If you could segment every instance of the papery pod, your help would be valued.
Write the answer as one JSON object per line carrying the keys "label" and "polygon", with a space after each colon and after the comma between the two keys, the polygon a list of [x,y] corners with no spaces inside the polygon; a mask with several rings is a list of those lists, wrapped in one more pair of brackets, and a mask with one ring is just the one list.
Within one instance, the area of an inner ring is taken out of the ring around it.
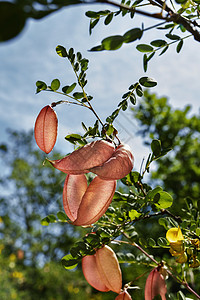
{"label": "papery pod", "polygon": [[82,265],[83,273],[85,277],[89,284],[99,291],[103,291],[105,292],[110,290],[119,294],[122,286],[122,277],[120,267],[116,256],[113,250],[109,246],[105,246],[102,248],[97,250],[95,254],[90,256],[87,256],[82,259]]}
{"label": "papery pod", "polygon": [[69,155],[59,160],[49,160],[52,165],[59,170],[65,173],[70,174],[79,174],[88,173],[90,168],[101,165],[111,157],[115,149],[114,148],[113,144],[103,140],[99,140],[87,144],[84,146],[73,152]]}
{"label": "papery pod", "polygon": [[115,299],[116,300],[132,300],[132,298],[128,292],[126,291],[124,291],[120,293]]}
{"label": "papery pod", "polygon": [[35,124],[34,133],[36,142],[39,148],[43,151],[48,154],[53,148],[56,142],[57,136],[58,121],[56,112],[55,112],[51,106],[47,105],[40,112],[36,120]]}
{"label": "papery pod", "polygon": [[79,208],[83,197],[88,187],[87,182],[86,176],[83,174],[79,175],[69,175],[67,176],[64,184],[63,193],[63,204],[65,212],[70,219],[70,220],[74,221],[77,219],[78,211]]}
{"label": "papery pod", "polygon": [[122,286],[122,276],[121,271],[118,260],[115,253],[110,247],[106,245],[102,248],[96,251],[96,259],[97,267],[100,273],[103,278],[103,281],[108,288],[112,291],[118,293],[120,293]]}
{"label": "papery pod", "polygon": [[100,291],[105,292],[109,291],[109,289],[104,283],[101,277],[97,267],[96,260],[96,255],[89,255],[91,256],[87,256],[83,257],[82,262],[82,267],[83,273],[87,281],[91,286]]}
{"label": "papery pod", "polygon": [[145,288],[145,300],[153,300],[156,295],[160,295],[162,300],[166,300],[165,293],[166,295],[167,290],[165,281],[163,275],[160,273],[158,268],[154,268],[150,273],[146,281]]}
{"label": "papery pod", "polygon": [[110,181],[105,181],[99,178],[98,176],[93,179],[91,183],[87,187],[87,183],[86,176],[83,174],[79,175],[67,175],[64,185],[63,194],[63,201],[64,209],[69,218],[73,221],[73,224],[81,226],[86,225],[90,225],[98,221],[101,216],[105,213],[109,206],[111,202],[115,192],[116,186],[116,181],[112,180]]}
{"label": "papery pod", "polygon": [[117,180],[122,178],[129,174],[133,167],[134,163],[134,158],[129,146],[122,144],[118,146],[116,150],[110,158],[101,165],[90,169],[90,171],[94,173],[104,180]]}

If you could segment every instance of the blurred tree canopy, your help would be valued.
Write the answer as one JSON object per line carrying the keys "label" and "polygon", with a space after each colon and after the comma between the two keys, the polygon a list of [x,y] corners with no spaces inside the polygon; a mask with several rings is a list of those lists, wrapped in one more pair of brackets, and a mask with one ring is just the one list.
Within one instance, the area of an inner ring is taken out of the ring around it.
{"label": "blurred tree canopy", "polygon": [[196,201],[199,200],[200,188],[200,150],[199,146],[200,142],[200,115],[190,113],[191,109],[191,105],[187,105],[183,110],[173,108],[166,97],[159,97],[155,94],[151,94],[146,91],[145,95],[139,105],[133,109],[133,116],[137,119],[140,129],[138,133],[144,138],[144,142],[149,145],[151,139],[160,139],[164,148],[172,148],[173,150],[166,156],[156,161],[156,170],[151,172],[151,176],[152,182],[158,181],[167,190],[172,193],[174,199],[173,208],[177,213],[181,213],[180,208],[184,201],[184,198],[190,197]]}
{"label": "blurred tree canopy", "polygon": [[[64,178],[64,174],[58,172],[48,164],[44,167],[42,163],[45,159],[45,155],[35,147],[35,142],[33,138],[33,132],[18,132],[9,130],[9,142],[0,146],[1,175],[0,180],[1,195],[0,202],[0,284],[0,300],[13,299],[24,299],[28,300],[43,299],[80,299],[80,294],[83,299],[87,299],[87,295],[91,294],[92,290],[85,281],[80,270],[70,273],[65,271],[60,261],[62,257],[69,249],[80,235],[82,229],[62,223],[55,224],[54,226],[45,227],[40,224],[41,217],[51,213],[55,210],[61,210],[62,198],[62,187]],[[54,153],[57,157],[60,153]]]}
{"label": "blurred tree canopy", "polygon": [[[62,209],[61,204],[62,185],[65,177],[63,173],[58,172],[50,164],[42,165],[45,155],[35,148],[32,132],[27,133],[23,132],[9,131],[9,143],[1,145],[1,165],[6,167],[0,178],[2,194],[0,204],[1,209],[0,228],[0,261],[1,275],[0,285],[4,288],[0,289],[0,299],[46,299],[89,299],[113,299],[113,293],[105,293],[103,296],[88,285],[83,276],[79,265],[75,272],[64,270],[60,263],[62,256],[67,253],[74,243],[81,235],[86,233],[85,229],[62,223],[42,227],[40,223],[41,217]],[[173,148],[170,154],[156,161],[157,168],[153,171],[150,179],[153,183],[158,180],[160,185],[172,192],[175,200],[173,207],[181,216],[181,210],[184,206],[184,198],[189,195],[198,201],[199,177],[198,167],[199,163],[199,128],[200,124],[199,115],[189,115],[190,108],[189,106],[182,110],[174,109],[165,97],[158,98],[155,94],[151,94],[145,91],[144,95],[139,104],[133,111],[134,117],[138,120],[140,127],[138,134],[142,135],[146,144],[149,145],[151,139],[160,139],[165,148]],[[115,245],[114,248],[117,253],[122,269],[124,283],[136,279],[136,284],[145,286],[146,258],[135,249]],[[137,223],[135,232],[137,241],[137,232],[144,237],[151,231],[151,237],[156,239],[162,231],[166,232],[159,220],[155,218],[150,223],[148,219]],[[178,292],[179,284],[170,279],[167,284],[171,292]],[[166,249],[160,249],[159,254],[165,258],[173,260]],[[143,291],[138,289],[134,293],[134,297],[139,300],[143,298]],[[129,256],[130,264],[126,262],[130,251],[135,258],[136,265]],[[199,281],[195,280],[195,289],[199,289]],[[151,251],[157,258],[157,249]],[[54,153],[51,157],[58,157],[59,153]],[[198,278],[198,272],[194,270],[196,278]],[[137,279],[143,273],[145,275]]]}

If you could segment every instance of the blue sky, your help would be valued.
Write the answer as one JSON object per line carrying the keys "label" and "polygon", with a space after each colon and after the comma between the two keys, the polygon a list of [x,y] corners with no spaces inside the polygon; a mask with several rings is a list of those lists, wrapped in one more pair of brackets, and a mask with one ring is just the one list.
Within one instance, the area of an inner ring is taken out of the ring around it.
{"label": "blue sky", "polygon": [[[120,50],[108,52],[87,52],[91,48],[99,44],[102,39],[110,35],[123,34],[130,29],[141,26],[142,21],[148,27],[152,21],[146,18],[137,17],[133,19],[118,17],[107,27],[99,23],[90,37],[88,32],[89,20],[84,14],[87,10],[107,9],[107,6],[78,6],[70,7],[43,19],[39,21],[30,20],[25,29],[17,38],[0,45],[0,126],[1,130],[0,143],[7,140],[6,128],[21,129],[29,130],[33,128],[35,119],[40,110],[44,106],[62,98],[46,92],[35,94],[35,83],[38,79],[50,83],[52,79],[59,78],[62,85],[72,84],[75,80],[69,64],[55,53],[56,45],[62,45],[68,48],[73,47],[76,51],[80,51],[90,61],[88,73],[88,82],[87,89],[88,93],[94,96],[93,104],[96,110],[103,120],[109,114],[115,109],[123,94],[131,84],[136,82],[141,76],[148,76],[156,79],[159,85],[151,90],[161,96],[168,96],[175,107],[183,107],[187,104],[191,104],[195,113],[199,108],[199,64],[200,45],[191,38],[187,40],[180,54],[176,53],[174,45],[164,56],[155,56],[149,66],[148,72],[144,75],[142,64],[142,55],[134,48],[140,42],[124,45]],[[62,105],[56,108],[59,119],[59,135],[56,148],[66,154],[71,149],[68,143],[64,140],[64,136],[71,133],[81,133],[81,120],[89,126],[93,124],[95,120],[91,112],[76,106]],[[136,162],[136,169],[140,166],[142,158],[147,156],[148,150],[142,144],[142,140],[134,135],[138,128],[136,122],[131,123],[124,116],[120,116],[118,127],[122,140],[129,143],[134,153]],[[153,30],[145,33],[142,43],[149,43],[152,39],[163,38],[163,31]],[[129,125],[129,134],[123,129]],[[131,118],[131,112],[128,112],[128,117]]]}

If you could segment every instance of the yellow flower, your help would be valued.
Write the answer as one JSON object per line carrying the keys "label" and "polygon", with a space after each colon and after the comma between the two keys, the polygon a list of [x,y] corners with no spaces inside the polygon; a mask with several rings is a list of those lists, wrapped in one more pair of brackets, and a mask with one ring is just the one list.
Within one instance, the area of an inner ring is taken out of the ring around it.
{"label": "yellow flower", "polygon": [[181,263],[182,264],[187,262],[187,255],[184,251],[182,254],[180,254],[176,260],[176,262]]}
{"label": "yellow flower", "polygon": [[181,263],[185,263],[187,260],[187,256],[185,252],[184,251],[184,238],[181,231],[180,227],[176,228],[176,227],[169,229],[166,234],[166,237],[170,244],[170,248],[169,253],[170,251],[171,255],[177,257],[176,262]]}
{"label": "yellow flower", "polygon": [[176,243],[180,241],[183,241],[184,239],[183,235],[182,234],[180,227],[176,228],[177,227],[172,227],[174,228],[169,229],[166,234],[166,238],[169,242],[170,244],[172,243]]}

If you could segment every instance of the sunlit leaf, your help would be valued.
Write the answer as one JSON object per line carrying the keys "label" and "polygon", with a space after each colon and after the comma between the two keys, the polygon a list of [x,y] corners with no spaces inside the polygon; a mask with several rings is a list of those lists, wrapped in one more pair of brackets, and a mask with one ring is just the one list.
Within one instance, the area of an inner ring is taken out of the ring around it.
{"label": "sunlit leaf", "polygon": [[71,254],[67,254],[69,255],[65,255],[62,259],[61,261],[63,266],[64,266],[65,269],[72,269],[76,267],[79,261],[79,260],[74,258]]}
{"label": "sunlit leaf", "polygon": [[152,41],[150,44],[153,46],[158,47],[162,47],[166,45],[168,43],[164,40],[159,39]]}
{"label": "sunlit leaf", "polygon": [[62,90],[64,93],[68,94],[72,92],[76,86],[76,83],[71,84],[73,85],[68,86],[68,85],[63,87]]}
{"label": "sunlit leaf", "polygon": [[114,35],[116,36],[111,36],[106,38],[102,40],[102,48],[105,50],[115,50],[119,49],[122,45],[124,41],[123,37],[120,35]]}
{"label": "sunlit leaf", "polygon": [[63,57],[67,57],[67,53],[66,49],[62,46],[58,45],[56,48],[56,51],[59,56]]}
{"label": "sunlit leaf", "polygon": [[143,34],[143,31],[139,28],[135,28],[133,29],[132,29],[128,31],[123,35],[124,41],[125,43],[129,43],[141,38]]}
{"label": "sunlit leaf", "polygon": [[183,45],[183,40],[179,40],[181,41],[179,42],[176,49],[176,50],[178,54],[181,50]]}
{"label": "sunlit leaf", "polygon": [[51,89],[54,91],[58,90],[60,86],[60,82],[59,79],[54,79],[51,83]]}
{"label": "sunlit leaf", "polygon": [[144,53],[152,52],[154,50],[152,46],[145,44],[140,44],[136,46],[136,49],[141,52],[146,52]]}
{"label": "sunlit leaf", "polygon": [[161,141],[156,139],[154,139],[151,144],[151,148],[153,153],[155,156],[159,156],[161,153]]}
{"label": "sunlit leaf", "polygon": [[139,80],[139,82],[142,86],[147,87],[153,87],[157,85],[157,83],[154,79],[147,77],[141,77]]}

